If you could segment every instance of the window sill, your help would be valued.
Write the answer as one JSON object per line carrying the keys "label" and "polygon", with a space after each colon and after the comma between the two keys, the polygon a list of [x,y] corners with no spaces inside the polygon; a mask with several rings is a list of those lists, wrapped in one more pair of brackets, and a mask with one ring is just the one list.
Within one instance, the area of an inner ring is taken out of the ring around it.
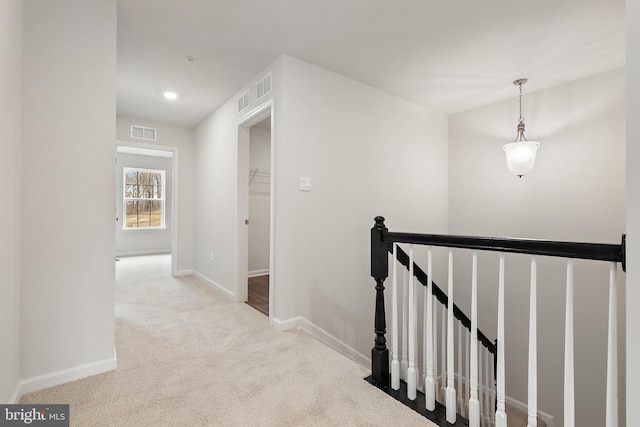
{"label": "window sill", "polygon": [[124,227],[120,230],[127,232],[132,231],[136,232],[137,231],[162,231],[167,229],[166,225],[165,227],[144,227],[128,228],[124,228]]}

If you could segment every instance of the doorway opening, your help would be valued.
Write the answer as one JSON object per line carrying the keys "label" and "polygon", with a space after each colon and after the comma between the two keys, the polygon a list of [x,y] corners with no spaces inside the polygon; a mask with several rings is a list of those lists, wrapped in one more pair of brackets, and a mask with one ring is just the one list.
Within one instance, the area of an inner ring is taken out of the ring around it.
{"label": "doorway opening", "polygon": [[[116,257],[162,254],[171,253],[171,272],[174,276],[177,271],[177,235],[178,211],[177,206],[178,194],[178,149],[173,147],[125,141],[117,141],[116,150],[115,222],[116,244]],[[129,185],[134,189],[128,194],[125,189],[127,180],[135,180],[138,185]],[[154,194],[150,195],[141,190],[136,193],[135,189],[152,189]]]}
{"label": "doorway opening", "polygon": [[268,316],[269,310],[270,215],[271,197],[271,117],[269,116],[249,128],[249,145],[248,222],[248,294],[247,303],[254,308]]}
{"label": "doorway opening", "polygon": [[274,228],[275,220],[274,215],[275,163],[273,105],[273,99],[256,108],[238,123],[238,158],[237,265],[236,299],[240,302],[245,302],[273,320],[274,308],[274,299],[276,284],[274,266]]}

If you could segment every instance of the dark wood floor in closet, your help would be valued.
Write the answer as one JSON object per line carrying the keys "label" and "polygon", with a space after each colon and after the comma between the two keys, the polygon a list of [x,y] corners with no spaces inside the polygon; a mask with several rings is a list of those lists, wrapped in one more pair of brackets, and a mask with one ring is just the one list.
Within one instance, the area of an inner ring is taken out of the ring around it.
{"label": "dark wood floor in closet", "polygon": [[247,304],[259,311],[267,316],[269,315],[269,275],[264,275],[262,276],[252,277],[248,279],[248,299]]}

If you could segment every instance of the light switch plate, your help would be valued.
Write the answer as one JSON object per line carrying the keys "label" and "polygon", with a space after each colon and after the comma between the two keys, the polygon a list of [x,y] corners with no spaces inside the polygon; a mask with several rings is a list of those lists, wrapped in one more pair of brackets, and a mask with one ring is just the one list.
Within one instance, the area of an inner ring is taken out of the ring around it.
{"label": "light switch plate", "polygon": [[299,190],[302,191],[311,191],[311,179],[310,177],[306,177],[300,176],[299,179]]}

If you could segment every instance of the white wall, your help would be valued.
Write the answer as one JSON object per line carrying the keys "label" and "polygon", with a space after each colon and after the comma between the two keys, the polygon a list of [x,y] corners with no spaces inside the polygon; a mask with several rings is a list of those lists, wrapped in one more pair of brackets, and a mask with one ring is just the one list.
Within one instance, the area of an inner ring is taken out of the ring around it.
{"label": "white wall", "polygon": [[[373,341],[374,283],[370,275],[370,230],[377,215],[386,216],[388,228],[395,230],[419,230],[443,234],[448,228],[448,190],[447,117],[292,57],[284,56],[283,94],[277,105],[276,128],[276,226],[277,317],[282,320],[297,316],[302,316],[368,358]],[[312,192],[298,192],[298,176],[311,176]]]}
{"label": "white wall", "polygon": [[24,0],[23,124],[21,236],[22,240],[21,267],[21,372],[23,391],[114,368],[114,216],[114,175],[116,82],[116,0],[63,0],[52,2]]}
{"label": "white wall", "polygon": [[[271,172],[275,183],[275,257],[276,269],[273,312],[276,321],[291,326],[299,315],[304,318],[366,358],[372,346],[373,335],[374,284],[370,276],[369,231],[376,215],[385,215],[393,229],[447,231],[447,117],[289,56],[282,56],[272,64],[275,110],[275,169]],[[235,96],[197,128],[196,193],[196,271],[232,292],[233,286],[235,213],[228,208],[236,205],[237,125]],[[312,177],[312,192],[298,192],[298,176]],[[209,261],[209,251],[214,251],[214,262]]]}
{"label": "white wall", "polygon": [[[528,139],[542,142],[534,171],[520,179],[508,173],[502,145],[514,139],[519,109],[517,98],[451,116],[449,121],[450,139],[450,233],[457,234],[535,238],[558,240],[618,243],[625,230],[625,69],[620,69],[531,94],[524,93],[523,106]],[[606,371],[608,272],[606,263],[576,262],[575,316],[576,334],[576,424],[583,426],[604,426],[604,411]],[[565,265],[560,261],[542,257],[538,269],[538,337],[539,409],[555,416],[557,426],[562,426],[565,280]],[[528,261],[526,257],[511,256],[507,259],[506,320],[507,395],[522,402],[527,402],[528,294]],[[497,256],[484,256],[485,264],[481,263],[479,287],[480,328],[495,338],[497,301]],[[457,302],[470,313],[469,254],[459,256],[456,266]],[[620,271],[620,299],[624,301],[624,274]],[[623,324],[619,336],[624,337]]]}
{"label": "white wall", "polygon": [[[116,216],[118,220],[115,225],[116,231],[116,256],[124,256],[166,253],[171,253],[171,233],[173,184],[172,183],[172,158],[144,155],[117,153],[116,177]],[[123,230],[124,221],[123,200],[123,167],[165,170],[165,229],[149,229],[137,230],[133,229]]]}
{"label": "white wall", "polygon": [[235,220],[236,192],[236,152],[237,140],[236,117],[234,108],[235,100],[226,103],[196,128],[195,187],[194,231],[194,271],[233,292],[235,285],[235,234],[236,224]]}
{"label": "white wall", "polygon": [[130,128],[132,124],[155,128],[157,129],[157,141],[152,141],[154,145],[174,147],[178,149],[178,227],[177,231],[178,239],[178,248],[177,271],[179,273],[192,271],[194,264],[193,258],[194,254],[194,226],[195,186],[194,182],[195,170],[195,134],[193,129],[127,117],[117,116],[116,140],[134,143],[146,142],[130,137]]}
{"label": "white wall", "polygon": [[[626,176],[627,190],[627,281],[626,306],[630,309],[626,311],[627,332],[626,337],[626,352],[628,364],[627,368],[626,397],[631,404],[627,405],[626,412],[627,426],[632,426],[637,422],[638,416],[636,403],[640,401],[640,363],[638,363],[638,354],[640,354],[640,335],[637,330],[640,323],[640,312],[637,308],[640,304],[640,169],[640,143],[640,122],[637,118],[640,114],[640,84],[637,77],[640,73],[640,6],[639,2],[628,0],[627,5],[627,102],[626,106],[627,110]],[[620,418],[625,419],[625,413],[621,412]],[[619,303],[624,306],[625,301]]]}
{"label": "white wall", "polygon": [[[270,252],[270,202],[271,198],[270,187],[270,176],[255,174],[249,185],[249,216],[248,237],[249,241],[248,254],[248,267],[249,273],[256,272],[264,272],[269,270]],[[271,132],[270,127],[252,126],[250,130],[250,152],[249,156],[250,170],[270,171],[271,165],[270,158],[271,140]]]}
{"label": "white wall", "polygon": [[0,136],[0,192],[3,198],[3,207],[0,211],[0,282],[0,340],[2,347],[0,354],[0,402],[9,403],[20,379],[19,345],[19,268],[20,260],[19,256],[20,204],[19,177],[21,128],[22,82],[22,0],[0,0]]}

